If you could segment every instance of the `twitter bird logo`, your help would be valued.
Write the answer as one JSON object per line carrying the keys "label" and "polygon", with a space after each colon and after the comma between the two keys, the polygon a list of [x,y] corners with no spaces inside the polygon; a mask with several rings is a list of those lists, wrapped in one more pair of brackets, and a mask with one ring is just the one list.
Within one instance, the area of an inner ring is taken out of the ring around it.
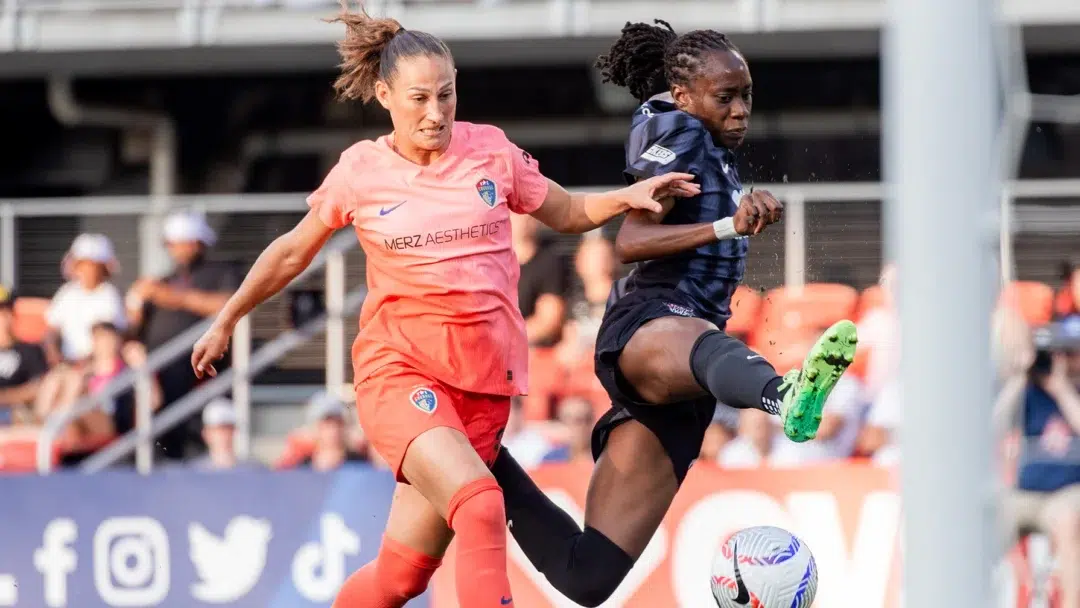
{"label": "twitter bird logo", "polygon": [[198,523],[190,523],[189,528],[190,557],[199,579],[190,589],[194,597],[203,602],[213,604],[225,604],[234,602],[248,593],[257,583],[265,567],[269,540],[272,535],[270,522],[242,515],[230,520],[225,529],[224,536],[220,538]]}

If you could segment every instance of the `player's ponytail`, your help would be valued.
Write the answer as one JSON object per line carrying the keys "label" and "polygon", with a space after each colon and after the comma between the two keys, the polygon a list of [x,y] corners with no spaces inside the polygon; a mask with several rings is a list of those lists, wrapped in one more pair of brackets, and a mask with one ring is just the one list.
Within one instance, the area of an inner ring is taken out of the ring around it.
{"label": "player's ponytail", "polygon": [[619,86],[627,88],[634,97],[643,102],[653,95],[667,91],[669,87],[665,74],[665,57],[668,47],[677,40],[677,35],[667,22],[655,19],[655,25],[640,23],[627,23],[622,30],[620,36],[612,46],[607,54],[599,57],[595,66],[600,69],[604,82],[611,82]]}
{"label": "player's ponytail", "polygon": [[328,22],[340,22],[346,25],[346,36],[337,46],[342,60],[341,73],[333,85],[341,99],[359,99],[368,102],[375,98],[375,83],[380,80],[388,83],[393,79],[398,59],[418,55],[435,55],[452,59],[449,49],[440,39],[428,33],[406,30],[397,20],[390,18],[375,18],[368,15],[361,5],[356,12],[349,10],[348,0],[341,0],[342,11]]}

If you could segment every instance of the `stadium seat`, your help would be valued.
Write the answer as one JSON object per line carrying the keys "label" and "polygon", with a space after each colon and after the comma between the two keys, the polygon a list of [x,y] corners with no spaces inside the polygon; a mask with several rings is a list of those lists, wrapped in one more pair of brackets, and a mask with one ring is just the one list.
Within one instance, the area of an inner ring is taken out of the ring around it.
{"label": "stadium seat", "polygon": [[1046,324],[1051,320],[1053,312],[1054,294],[1053,289],[1044,283],[1028,281],[1017,281],[1009,284],[1004,288],[998,305],[1006,305],[1011,307],[1022,315],[1029,324],[1037,326]]}
{"label": "stadium seat", "polygon": [[[36,454],[37,442],[31,439],[21,440],[0,441],[0,472],[7,473],[32,473],[37,471]],[[54,448],[52,462],[54,467],[59,461],[59,450]]]}
{"label": "stadium seat", "polygon": [[887,295],[883,287],[879,285],[874,285],[862,291],[859,297],[856,314],[856,319],[861,319],[867,312],[876,308],[887,306]]}
{"label": "stadium seat", "polygon": [[850,319],[854,314],[858,300],[858,292],[852,287],[843,284],[825,283],[819,283],[796,287],[783,287],[771,290],[765,296],[762,313],[762,326],[767,330],[823,329],[842,319]]}
{"label": "stadium seat", "polygon": [[778,374],[782,375],[791,369],[801,367],[803,360],[819,336],[819,332],[815,329],[801,329],[797,328],[788,330],[776,329],[759,332],[752,346],[754,350],[762,355],[774,366]]}
{"label": "stadium seat", "polygon": [[50,303],[50,299],[20,297],[15,301],[14,308],[15,317],[14,326],[14,332],[17,339],[24,342],[33,343],[40,343],[44,340],[47,329],[45,318],[45,313]]}
{"label": "stadium seat", "polygon": [[732,317],[728,321],[725,329],[727,333],[737,336],[747,336],[752,334],[757,327],[759,321],[762,304],[762,297],[757,291],[740,284],[733,296],[731,304]]}

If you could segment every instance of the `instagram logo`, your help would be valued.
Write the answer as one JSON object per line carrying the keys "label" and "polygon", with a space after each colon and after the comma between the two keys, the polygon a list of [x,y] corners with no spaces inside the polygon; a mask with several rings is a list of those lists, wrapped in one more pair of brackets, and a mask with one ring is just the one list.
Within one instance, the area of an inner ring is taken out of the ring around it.
{"label": "instagram logo", "polygon": [[162,602],[168,594],[170,582],[169,545],[165,530],[156,520],[146,517],[122,517],[106,519],[98,528],[93,539],[94,573],[95,586],[102,600],[109,605],[119,607],[152,606]]}

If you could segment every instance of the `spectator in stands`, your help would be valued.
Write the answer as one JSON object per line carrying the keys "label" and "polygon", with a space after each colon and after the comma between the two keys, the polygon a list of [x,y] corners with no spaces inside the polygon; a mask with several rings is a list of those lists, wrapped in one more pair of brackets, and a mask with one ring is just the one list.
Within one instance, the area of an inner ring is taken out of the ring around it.
{"label": "spectator in stands", "polygon": [[596,420],[592,404],[585,397],[571,396],[561,400],[557,407],[557,421],[564,426],[566,433],[566,442],[547,453],[543,459],[543,463],[573,462],[579,460],[592,462],[591,444],[592,430]]}
{"label": "spectator in stands", "polygon": [[520,265],[519,296],[519,306],[526,323],[526,331],[531,346],[549,347],[555,344],[560,337],[566,310],[564,298],[566,270],[562,261],[551,248],[542,246],[538,235],[539,223],[529,215],[511,213],[512,246]]}
{"label": "spectator in stands", "polygon": [[38,345],[24,343],[17,340],[14,334],[14,294],[0,285],[0,425],[9,425],[14,422],[27,420],[29,416],[28,407],[34,401],[42,380],[48,369],[44,352]]}
{"label": "spectator in stands", "polygon": [[718,402],[712,422],[706,429],[698,461],[709,462],[715,465],[719,464],[721,455],[726,447],[735,437],[738,429],[739,419],[739,410]]}
{"label": "spectator in stands", "polygon": [[1080,255],[1063,264],[1063,275],[1064,285],[1055,298],[1054,307],[1054,313],[1056,318],[1080,313]]}
{"label": "spectator in stands", "polygon": [[995,406],[995,422],[1010,421],[1017,419],[1023,434],[1016,487],[1006,498],[1006,522],[1014,536],[1031,529],[1050,535],[1059,565],[1062,608],[1080,608],[1080,314],[1064,318],[1060,327],[1062,345],[1054,347],[1056,352],[1039,354],[1028,373],[1016,373],[1006,380]]}
{"label": "spectator in stands", "polygon": [[301,462],[301,466],[307,466],[316,471],[330,471],[349,463],[360,463],[367,462],[366,456],[356,451],[349,445],[346,415],[347,411],[346,405],[339,399],[326,393],[320,393],[309,402],[307,415],[309,422],[315,426],[315,444],[312,453]]}
{"label": "spectator in stands", "polygon": [[725,468],[754,468],[768,465],[770,461],[775,437],[774,428],[769,414],[761,410],[753,409],[744,409],[739,412],[739,425],[737,437],[726,445],[720,455],[720,465]]}
{"label": "spectator in stands", "polygon": [[240,461],[235,449],[235,437],[236,413],[233,404],[227,399],[219,398],[213,400],[204,407],[202,415],[202,435],[207,448],[207,453],[191,462],[193,467],[201,470],[212,471],[231,470],[239,468],[255,467],[253,463]]}
{"label": "spectator in stands", "polygon": [[81,234],[73,242],[62,263],[62,269],[66,282],[53,297],[46,314],[46,320],[49,330],[45,343],[46,352],[50,366],[62,363],[79,364],[92,354],[92,327],[99,322],[110,323],[123,330],[128,326],[121,295],[109,279],[120,271],[111,241],[102,234]]}
{"label": "spectator in stands", "polygon": [[597,232],[586,236],[582,240],[575,257],[575,270],[579,280],[570,297],[570,321],[578,327],[578,338],[588,344],[590,350],[595,341],[615,278],[616,268],[613,244]]}
{"label": "spectator in stands", "polygon": [[527,469],[537,466],[552,449],[551,443],[546,434],[542,432],[537,424],[528,424],[524,412],[524,404],[523,397],[518,396],[511,398],[511,408],[510,413],[501,442],[504,448],[508,450],[521,466]]}
{"label": "spectator in stands", "polygon": [[[174,272],[163,278],[141,278],[132,285],[126,297],[128,315],[148,351],[153,351],[205,318],[215,316],[238,286],[241,276],[234,264],[208,261],[208,250],[216,243],[216,235],[201,214],[180,212],[167,217],[164,227],[165,245],[175,266]],[[197,381],[187,357],[183,355],[159,370],[158,377],[166,408],[196,387]],[[159,444],[167,458],[183,459],[188,443],[202,438],[197,429],[199,418],[195,416],[186,423],[161,437]]]}
{"label": "spectator in stands", "polygon": [[[837,383],[829,397],[822,412],[822,419],[815,440],[803,443],[776,440],[771,464],[777,467],[788,467],[815,464],[849,458],[853,454],[868,407],[863,397],[862,383],[852,375],[844,375]],[[773,420],[777,427],[775,432],[779,438],[783,433],[777,418]]]}

